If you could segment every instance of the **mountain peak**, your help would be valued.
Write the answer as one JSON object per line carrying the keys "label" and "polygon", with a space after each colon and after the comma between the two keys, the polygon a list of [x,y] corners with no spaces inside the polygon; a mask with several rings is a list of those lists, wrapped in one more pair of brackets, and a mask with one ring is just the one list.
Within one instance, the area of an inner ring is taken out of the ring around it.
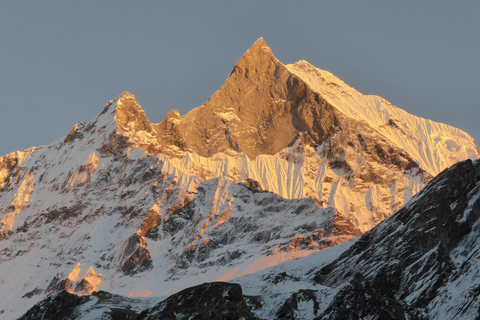
{"label": "mountain peak", "polygon": [[270,47],[268,46],[263,37],[260,37],[252,46],[249,50],[252,49],[258,49],[266,51],[271,51]]}
{"label": "mountain peak", "polygon": [[156,132],[152,124],[148,119],[144,111],[138,103],[134,95],[128,92],[123,92],[116,101],[115,114],[114,119],[117,125],[117,129],[123,132],[122,134],[130,139],[129,143],[133,146],[139,147],[150,153],[158,153],[156,134]]}
{"label": "mountain peak", "polygon": [[272,64],[279,63],[278,59],[275,58],[271,49],[266,43],[263,38],[259,38],[245,53],[237,62],[232,73],[239,72],[248,78],[250,70],[254,70],[256,74],[264,71],[268,69]]}
{"label": "mountain peak", "polygon": [[131,98],[135,99],[135,96],[131,93],[127,91],[125,91],[119,95],[118,99],[127,98]]}
{"label": "mountain peak", "polygon": [[131,122],[140,119],[145,122],[146,117],[145,113],[138,103],[134,95],[128,92],[124,92],[118,97],[115,110],[116,115],[115,120],[123,131],[128,131],[127,129]]}

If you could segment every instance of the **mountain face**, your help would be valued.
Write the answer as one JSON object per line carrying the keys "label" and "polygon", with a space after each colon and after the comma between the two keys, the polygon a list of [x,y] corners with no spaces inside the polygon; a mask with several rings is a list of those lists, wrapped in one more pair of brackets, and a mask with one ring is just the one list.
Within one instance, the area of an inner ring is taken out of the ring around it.
{"label": "mountain face", "polygon": [[[321,284],[338,286],[345,283],[358,289],[362,295],[366,295],[368,290],[372,290],[379,300],[387,298],[393,303],[389,306],[383,306],[383,310],[364,310],[371,314],[376,312],[395,313],[393,307],[405,310],[405,315],[412,314],[415,309],[420,319],[424,315],[432,319],[477,319],[480,315],[479,282],[480,214],[480,160],[461,162],[446,170],[436,177],[409,203],[384,223],[364,235],[346,252],[335,261],[315,272],[314,281]],[[345,290],[341,290],[326,311],[327,318],[337,318],[352,311],[341,300],[352,293]],[[381,301],[372,301],[372,305]]]}
{"label": "mountain face", "polygon": [[136,300],[132,298],[121,298],[101,291],[88,297],[79,297],[62,291],[48,298],[29,310],[22,319],[36,319],[43,315],[45,320],[59,312],[55,306],[59,304],[75,319],[89,319],[94,315],[109,318],[113,311],[123,315],[131,315],[132,319],[156,319],[167,318],[188,319],[195,316],[204,319],[424,319],[478,319],[480,315],[479,265],[480,260],[480,161],[465,160],[447,169],[437,176],[405,206],[373,229],[358,238],[337,246],[245,276],[234,279],[231,283],[216,282],[203,284],[183,290],[164,299]]}
{"label": "mountain face", "polygon": [[480,245],[480,160],[473,161],[468,160],[459,163],[444,171],[435,178],[405,206],[376,227],[357,239],[336,247],[241,278],[233,280],[242,286],[244,295],[261,296],[264,303],[255,313],[263,318],[330,319],[478,319],[480,315],[479,283]]}
{"label": "mountain face", "polygon": [[[15,318],[48,295],[58,293],[48,301],[64,300],[77,306],[95,300],[94,292],[106,291],[115,296],[167,296],[202,282],[226,281],[252,274],[285,261],[307,256],[317,251],[343,243],[371,229],[410,199],[438,172],[460,160],[479,157],[473,140],[466,133],[454,128],[410,115],[378,97],[364,96],[329,73],[315,68],[303,61],[285,66],[275,58],[261,38],[241,58],[224,84],[206,103],[183,116],[172,110],[160,124],[152,124],[131,93],[124,93],[109,103],[93,121],[76,125],[65,138],[49,145],[9,154],[0,159],[0,317]],[[311,300],[308,288],[295,296]],[[220,295],[227,291],[208,286]],[[232,289],[237,299],[243,294]],[[249,307],[253,300],[243,298]]]}

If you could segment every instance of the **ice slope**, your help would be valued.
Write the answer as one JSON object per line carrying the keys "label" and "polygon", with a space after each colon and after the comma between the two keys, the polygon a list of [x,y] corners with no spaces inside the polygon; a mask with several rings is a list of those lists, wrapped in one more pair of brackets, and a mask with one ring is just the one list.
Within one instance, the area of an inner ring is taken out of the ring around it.
{"label": "ice slope", "polygon": [[[253,274],[234,279],[230,282],[241,284],[244,295],[257,298],[261,305],[256,307],[252,303],[252,309],[254,313],[258,318],[263,319],[287,318],[294,319],[313,319],[320,315],[322,311],[326,309],[339,289],[331,286],[323,286],[315,283],[311,280],[312,276],[312,270],[318,269],[330,263],[335,260],[355,243],[356,239],[350,241],[321,251],[299,259],[288,261],[270,268],[261,270]],[[291,303],[298,306],[290,310],[286,307]]]}
{"label": "ice slope", "polygon": [[262,319],[281,318],[310,319],[467,319],[477,319],[480,315],[479,291],[480,249],[480,160],[473,161],[467,160],[448,168],[432,181],[415,197],[400,210],[364,235],[341,245],[312,254],[307,257],[291,261],[233,280],[242,286],[244,295],[257,298],[258,305],[251,305],[255,315]]}
{"label": "ice slope", "polygon": [[441,171],[459,161],[466,159],[475,159],[479,157],[479,152],[472,137],[461,130],[448,125],[415,116],[393,105],[381,97],[373,95],[364,95],[348,85],[328,71],[321,70],[302,60],[294,64],[286,65],[289,70],[311,86],[313,90],[319,93],[335,107],[347,116],[356,120],[363,121],[386,137],[390,141],[413,157],[423,169],[433,176],[437,175]]}
{"label": "ice slope", "polygon": [[[375,228],[358,239],[353,246],[335,261],[317,270],[314,279],[319,284],[338,287],[347,286],[356,288],[357,294],[366,295],[370,291],[374,292],[379,298],[389,302],[383,311],[401,310],[411,316],[430,319],[477,319],[480,314],[478,282],[479,278],[479,266],[480,176],[480,160],[473,161],[467,160],[446,169],[434,179],[415,197],[404,207]],[[325,319],[339,319],[340,315],[353,310],[360,301],[352,302],[348,306],[343,303],[350,296],[346,290],[338,293],[334,301],[324,312]],[[362,309],[365,317],[374,315],[376,311],[368,308],[368,302]],[[371,301],[370,308],[377,302]]]}
{"label": "ice slope", "polygon": [[[166,309],[173,309],[178,319],[188,319],[192,314],[204,311],[205,307],[210,308],[218,313],[229,310],[229,318],[236,319],[249,313],[248,319],[271,319],[278,318],[313,319],[330,304],[338,289],[325,286],[320,286],[311,281],[311,275],[308,270],[318,268],[332,262],[355,243],[354,240],[338,246],[314,253],[304,258],[289,261],[234,280],[229,283],[221,282],[206,283],[186,288],[167,297],[126,297],[103,291],[96,292],[89,296],[75,296],[63,291],[50,295],[28,310],[20,319],[25,320],[32,320],[42,317],[56,319],[62,316],[77,320],[86,319],[116,319],[122,317],[129,317],[141,319],[158,319],[165,314]],[[299,299],[294,311],[286,308],[292,300],[292,296]],[[233,288],[236,292],[227,292]],[[233,306],[229,300],[234,302]],[[317,302],[317,298],[322,300]]]}
{"label": "ice slope", "polygon": [[[116,122],[120,121],[118,131],[129,140],[129,145],[156,154],[161,160],[166,160],[178,170],[189,175],[194,175],[204,179],[223,177],[235,182],[252,182],[259,188],[267,190],[289,199],[308,197],[314,199],[325,208],[331,207],[342,213],[363,232],[368,230],[381,221],[408,200],[428,181],[429,177],[410,157],[401,150],[390,147],[387,140],[374,136],[374,131],[362,131],[361,137],[357,139],[358,129],[352,122],[348,128],[357,141],[345,140],[345,134],[338,134],[329,141],[317,147],[307,142],[308,138],[300,136],[289,146],[274,155],[262,154],[252,159],[240,152],[217,153],[209,157],[202,156],[193,151],[183,151],[174,145],[165,146],[163,142],[159,142],[156,126],[148,121],[144,112],[130,93],[124,93],[111,105],[116,107]],[[168,147],[167,155],[161,151]],[[384,150],[379,157],[377,150]]]}

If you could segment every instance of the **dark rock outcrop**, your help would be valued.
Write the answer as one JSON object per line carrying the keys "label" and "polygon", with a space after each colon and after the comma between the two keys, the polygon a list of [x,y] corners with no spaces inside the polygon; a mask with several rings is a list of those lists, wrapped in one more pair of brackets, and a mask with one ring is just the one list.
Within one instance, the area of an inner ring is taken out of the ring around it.
{"label": "dark rock outcrop", "polygon": [[[409,203],[379,225],[359,238],[357,242],[336,260],[316,271],[314,279],[317,283],[333,287],[337,287],[347,284],[338,293],[321,319],[360,319],[367,316],[373,319],[421,319],[421,314],[428,313],[427,309],[437,307],[430,305],[438,296],[448,291],[448,284],[463,276],[467,270],[472,271],[472,266],[463,264],[461,269],[452,259],[461,255],[470,256],[466,248],[478,246],[478,239],[480,232],[476,226],[480,218],[480,160],[474,161],[466,160],[446,169],[436,177]],[[478,255],[474,249],[470,262],[478,260]],[[469,311],[466,307],[458,312],[459,317]]]}
{"label": "dark rock outcrop", "polygon": [[50,296],[38,303],[26,312],[19,320],[62,320],[67,319],[71,320],[84,319],[124,320],[132,320],[137,319],[138,313],[130,308],[133,303],[132,299],[113,294],[103,291],[94,292],[89,296],[78,296],[62,290]]}
{"label": "dark rock outcrop", "polygon": [[206,283],[183,290],[169,297],[155,306],[140,313],[137,319],[142,320],[167,319],[209,319],[213,320],[242,319],[257,319],[251,311],[246,302],[240,285],[220,282]]}
{"label": "dark rock outcrop", "polygon": [[40,319],[47,320],[70,319],[75,319],[74,315],[77,307],[87,302],[91,299],[89,296],[80,297],[62,290],[46,298],[27,311],[19,320],[36,320]]}

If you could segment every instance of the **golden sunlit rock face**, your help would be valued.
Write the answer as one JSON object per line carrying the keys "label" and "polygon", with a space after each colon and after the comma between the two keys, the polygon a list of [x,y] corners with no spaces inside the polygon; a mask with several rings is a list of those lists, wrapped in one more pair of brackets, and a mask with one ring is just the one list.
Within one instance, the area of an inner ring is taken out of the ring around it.
{"label": "golden sunlit rock face", "polygon": [[[181,117],[173,109],[160,124],[151,125],[131,94],[126,93],[120,98],[116,119],[120,130],[132,133],[136,145],[152,153],[161,152],[173,157],[180,151],[194,152],[205,157],[210,157],[218,153],[240,152],[246,154],[251,160],[262,154],[273,155],[293,144],[300,134],[306,132],[313,143],[320,143],[334,133],[334,128],[338,123],[337,112],[275,58],[272,52],[263,39],[259,39],[236,64],[231,74],[222,87],[204,104]],[[321,123],[314,120],[321,118]]]}
{"label": "golden sunlit rock face", "polygon": [[81,268],[81,264],[82,263],[78,262],[68,276],[65,282],[65,290],[70,293],[75,294],[79,296],[84,296],[89,295],[98,290],[102,280],[102,274],[94,271],[93,267],[90,266],[83,276],[84,277],[80,278]]}
{"label": "golden sunlit rock face", "polygon": [[[7,194],[8,190],[11,195],[14,190],[13,196],[6,200],[10,203],[2,209],[3,216],[0,221],[0,239],[7,235],[11,232],[17,217],[23,208],[31,201],[30,196],[34,190],[36,178],[35,174],[31,171],[22,170],[22,165],[25,159],[28,159],[35,149],[36,148],[31,148],[22,152],[14,152],[0,158],[0,190]],[[12,187],[18,185],[18,189]]]}

